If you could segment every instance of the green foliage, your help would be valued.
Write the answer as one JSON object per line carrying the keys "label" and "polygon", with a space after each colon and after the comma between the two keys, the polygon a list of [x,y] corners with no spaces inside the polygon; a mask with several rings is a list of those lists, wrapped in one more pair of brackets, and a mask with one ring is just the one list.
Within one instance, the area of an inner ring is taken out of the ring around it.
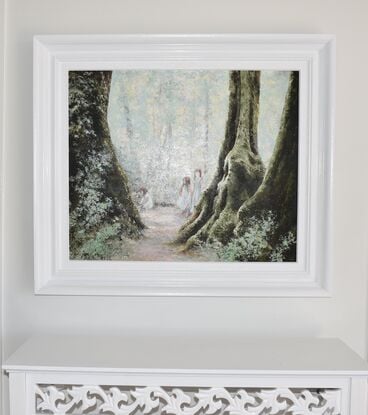
{"label": "green foliage", "polygon": [[118,222],[113,224],[102,227],[94,234],[85,235],[82,231],[79,236],[82,239],[86,238],[79,248],[75,256],[79,259],[98,260],[109,260],[121,250],[121,239],[120,241],[121,226]]}
{"label": "green foliage", "polygon": [[272,212],[268,212],[259,218],[254,217],[250,218],[246,232],[239,236],[233,239],[219,251],[219,256],[226,261],[260,261],[269,252],[271,248],[268,242],[275,228],[275,218]]}
{"label": "green foliage", "polygon": [[292,247],[296,245],[296,238],[293,232],[290,231],[285,235],[280,238],[280,241],[276,246],[272,252],[270,258],[272,262],[281,262],[285,260],[285,255]]}
{"label": "green foliage", "polygon": [[127,178],[122,168],[118,163],[111,140],[107,120],[107,110],[109,98],[111,71],[70,71],[69,76],[69,228],[70,259],[111,259],[115,252],[122,247],[122,238],[139,237],[143,227],[137,210],[131,198]]}
{"label": "green foliage", "polygon": [[257,216],[252,216],[249,220],[245,229],[241,235],[237,234],[228,244],[222,244],[217,241],[205,245],[201,248],[210,251],[215,251],[219,260],[232,262],[234,261],[249,262],[282,262],[286,260],[286,254],[296,243],[296,239],[294,233],[290,231],[287,235],[283,235],[276,243],[272,242],[277,229],[278,223],[275,214],[271,211],[265,211]]}
{"label": "green foliage", "polygon": [[111,155],[106,152],[98,153],[93,151],[84,159],[84,169],[80,169],[75,176],[70,178],[70,182],[74,184],[74,191],[77,193],[79,202],[75,209],[71,213],[71,232],[74,226],[81,226],[87,230],[98,224],[108,216],[113,204],[112,198],[104,194],[104,188],[105,184],[104,171],[111,166]]}

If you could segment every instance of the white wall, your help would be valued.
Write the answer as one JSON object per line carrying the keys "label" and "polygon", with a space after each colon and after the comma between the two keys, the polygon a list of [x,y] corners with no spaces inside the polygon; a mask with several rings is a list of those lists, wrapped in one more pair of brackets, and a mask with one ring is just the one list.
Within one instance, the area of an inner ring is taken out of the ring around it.
{"label": "white wall", "polygon": [[[5,65],[5,61],[4,57],[5,53],[5,33],[6,29],[5,20],[5,5],[4,0],[0,0],[0,40],[0,116],[0,165],[3,166],[3,140],[2,140],[4,128],[4,122],[2,109],[4,105],[5,99],[4,88],[5,82],[5,73],[4,69]],[[3,171],[1,171],[0,176],[0,294],[0,359],[1,363],[3,359],[3,340],[2,333],[3,323],[2,325],[3,317],[2,302],[3,294],[2,283],[3,267],[4,263],[3,262],[3,222],[2,218],[3,212]],[[1,375],[0,380],[0,412],[2,407],[2,398],[3,378]]]}
{"label": "white wall", "polygon": [[[368,7],[367,0],[109,0],[8,0],[7,9],[5,174],[4,213],[4,327],[5,335],[4,348],[6,357],[29,335],[42,332],[103,334],[108,333],[136,334],[153,332],[161,334],[190,333],[234,335],[321,336],[340,337],[363,357],[367,351],[367,216],[368,138],[367,134],[368,60],[367,53],[368,27],[367,23]],[[256,299],[122,298],[35,297],[33,293],[32,206],[32,40],[33,34],[60,33],[140,33],[262,32],[295,33],[335,33],[337,37],[337,114],[334,165],[334,245],[333,249],[334,283],[333,297],[329,299]]]}

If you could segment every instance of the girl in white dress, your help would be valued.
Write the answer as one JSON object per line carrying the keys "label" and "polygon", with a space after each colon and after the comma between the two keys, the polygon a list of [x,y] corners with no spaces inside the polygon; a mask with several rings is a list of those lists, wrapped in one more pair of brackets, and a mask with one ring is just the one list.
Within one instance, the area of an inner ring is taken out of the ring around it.
{"label": "girl in white dress", "polygon": [[202,189],[202,173],[201,169],[197,169],[194,171],[193,186],[193,190],[191,204],[191,213],[192,213],[199,202],[200,200]]}
{"label": "girl in white dress", "polygon": [[142,195],[141,198],[139,205],[142,211],[143,210],[149,210],[153,208],[154,207],[154,203],[152,197],[147,189],[143,187],[143,188],[140,189],[141,195]]}
{"label": "girl in white dress", "polygon": [[190,215],[191,207],[191,184],[190,177],[186,176],[183,178],[183,182],[179,192],[179,197],[177,203],[177,205],[182,212],[182,213],[185,217]]}

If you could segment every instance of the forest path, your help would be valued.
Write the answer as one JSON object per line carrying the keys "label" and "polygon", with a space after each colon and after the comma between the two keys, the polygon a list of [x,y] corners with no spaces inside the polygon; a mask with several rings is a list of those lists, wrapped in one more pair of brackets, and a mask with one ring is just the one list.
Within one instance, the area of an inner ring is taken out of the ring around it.
{"label": "forest path", "polygon": [[147,227],[144,232],[144,236],[139,240],[130,242],[129,247],[129,260],[136,261],[202,261],[211,260],[203,254],[198,252],[182,252],[181,247],[171,244],[175,239],[180,226],[184,223],[186,219],[181,213],[179,209],[174,207],[163,207],[159,206],[147,211],[141,212],[141,217],[144,223]]}

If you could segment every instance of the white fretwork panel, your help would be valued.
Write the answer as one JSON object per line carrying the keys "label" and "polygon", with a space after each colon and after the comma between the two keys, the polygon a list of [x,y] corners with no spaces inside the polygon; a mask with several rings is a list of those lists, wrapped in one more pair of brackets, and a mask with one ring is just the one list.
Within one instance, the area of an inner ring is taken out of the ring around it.
{"label": "white fretwork panel", "polygon": [[82,414],[95,415],[149,415],[159,414],[170,415],[341,415],[341,389],[318,389],[274,388],[261,389],[249,388],[186,388],[150,387],[95,386],[83,385],[36,385],[36,414],[78,415]]}

